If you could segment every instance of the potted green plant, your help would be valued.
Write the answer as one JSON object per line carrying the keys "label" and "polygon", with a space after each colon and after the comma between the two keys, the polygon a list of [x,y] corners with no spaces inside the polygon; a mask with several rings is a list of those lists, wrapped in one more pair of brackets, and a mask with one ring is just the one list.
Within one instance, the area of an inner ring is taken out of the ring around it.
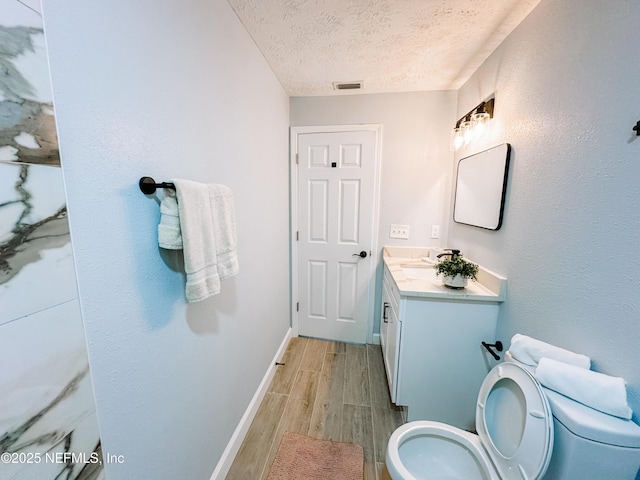
{"label": "potted green plant", "polygon": [[441,261],[434,266],[437,275],[443,275],[443,284],[451,288],[464,288],[467,284],[469,278],[477,282],[478,265],[466,260],[459,254],[452,254],[450,257]]}

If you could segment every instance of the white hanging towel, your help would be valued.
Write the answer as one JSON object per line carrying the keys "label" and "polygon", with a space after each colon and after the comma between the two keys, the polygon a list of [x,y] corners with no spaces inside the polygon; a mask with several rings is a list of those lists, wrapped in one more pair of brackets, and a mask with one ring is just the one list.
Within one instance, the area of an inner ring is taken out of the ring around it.
{"label": "white hanging towel", "polygon": [[220,292],[220,280],[236,275],[239,270],[236,245],[236,226],[232,192],[225,185],[207,184],[181,179],[173,179],[176,189],[180,228],[182,238],[186,277],[186,299],[191,303],[203,300]]}
{"label": "white hanging towel", "polygon": [[213,213],[213,220],[214,233],[216,244],[217,268],[220,279],[225,279],[233,276],[237,274],[239,270],[237,251],[237,239],[236,226],[233,196],[230,188],[226,186],[217,184],[208,185],[211,209]]}
{"label": "white hanging towel", "polygon": [[572,352],[564,349],[521,334],[515,334],[512,338],[509,350],[514,358],[525,364],[532,366],[536,366],[542,357],[550,358],[582,368],[586,369],[590,368],[591,361],[588,356]]}
{"label": "white hanging towel", "polygon": [[613,377],[548,358],[541,358],[535,372],[536,379],[544,386],[599,411],[629,420],[633,413],[627,402],[626,383],[622,377]]}
{"label": "white hanging towel", "polygon": [[160,222],[158,226],[158,242],[160,247],[166,249],[179,250],[183,249],[183,245],[181,232],[179,212],[176,196],[174,191],[168,188],[164,190],[164,197],[161,202],[160,209],[161,213]]}

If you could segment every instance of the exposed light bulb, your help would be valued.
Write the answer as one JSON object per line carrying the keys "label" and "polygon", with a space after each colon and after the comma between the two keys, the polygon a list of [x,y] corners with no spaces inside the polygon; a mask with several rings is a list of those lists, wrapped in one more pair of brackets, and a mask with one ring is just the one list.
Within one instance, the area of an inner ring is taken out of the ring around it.
{"label": "exposed light bulb", "polygon": [[490,118],[489,114],[485,112],[478,112],[471,115],[471,120],[474,132],[475,138],[479,138],[483,136]]}
{"label": "exposed light bulb", "polygon": [[463,136],[464,145],[467,145],[475,138],[473,126],[471,121],[465,121],[461,123],[462,138]]}
{"label": "exposed light bulb", "polygon": [[459,150],[464,145],[464,139],[462,133],[461,128],[457,127],[452,130],[451,134],[450,145],[450,150],[455,151]]}

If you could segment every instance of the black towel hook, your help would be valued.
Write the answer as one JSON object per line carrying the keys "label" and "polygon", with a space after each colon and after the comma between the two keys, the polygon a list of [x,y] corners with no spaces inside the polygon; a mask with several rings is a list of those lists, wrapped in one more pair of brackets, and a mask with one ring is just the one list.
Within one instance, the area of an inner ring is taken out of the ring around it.
{"label": "black towel hook", "polygon": [[496,354],[493,350],[494,347],[500,353],[503,349],[503,345],[501,341],[496,341],[496,343],[492,344],[487,344],[486,342],[482,341],[481,343],[484,348],[493,356],[495,360],[500,360],[500,356]]}
{"label": "black towel hook", "polygon": [[142,177],[139,181],[139,187],[142,192],[147,195],[155,193],[157,188],[169,188],[175,190],[176,188],[174,184],[168,182],[156,183],[154,179],[150,177]]}

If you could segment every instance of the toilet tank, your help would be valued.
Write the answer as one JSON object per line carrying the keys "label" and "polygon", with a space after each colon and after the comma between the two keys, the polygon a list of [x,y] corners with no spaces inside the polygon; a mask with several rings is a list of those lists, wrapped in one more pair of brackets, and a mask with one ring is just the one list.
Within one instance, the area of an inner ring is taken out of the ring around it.
{"label": "toilet tank", "polygon": [[[552,457],[544,479],[549,480],[635,480],[640,472],[640,426],[632,421],[612,416],[588,407],[558,393],[543,387],[549,402],[554,419],[554,443]],[[533,372],[535,368],[521,363],[514,359],[507,351],[504,360],[518,363]]]}
{"label": "toilet tank", "polygon": [[631,421],[609,415],[585,406],[553,391],[544,388],[554,417],[554,448],[550,464],[544,478],[550,480],[588,479],[593,480],[635,480],[640,468],[640,426]]}

